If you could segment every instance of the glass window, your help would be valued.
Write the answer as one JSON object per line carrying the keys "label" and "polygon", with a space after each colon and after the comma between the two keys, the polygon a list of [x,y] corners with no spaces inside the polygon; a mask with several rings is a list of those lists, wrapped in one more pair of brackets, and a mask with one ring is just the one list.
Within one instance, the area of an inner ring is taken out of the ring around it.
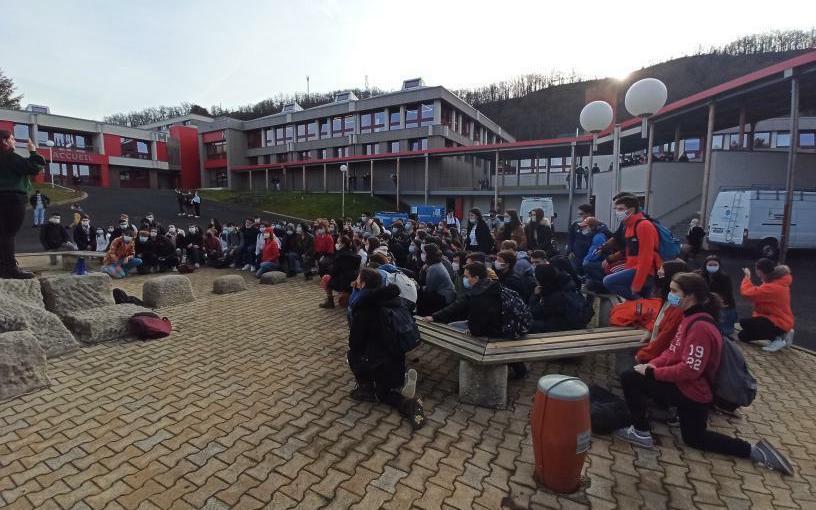
{"label": "glass window", "polygon": [[386,115],[385,111],[378,111],[380,112],[375,112],[374,117],[374,131],[377,132],[385,131],[385,125]]}
{"label": "glass window", "polygon": [[30,134],[30,130],[29,125],[25,124],[13,124],[13,135],[16,141],[16,145],[21,146],[27,145]]}
{"label": "glass window", "polygon": [[342,136],[342,118],[340,117],[334,117],[332,120],[332,133],[334,137]]}
{"label": "glass window", "polygon": [[405,125],[406,129],[418,126],[418,120],[419,110],[417,105],[412,105],[407,107],[406,112],[406,118]]}
{"label": "glass window", "polygon": [[258,148],[262,146],[261,130],[257,130],[255,131],[251,131],[247,133],[247,142],[248,148]]}
{"label": "glass window", "polygon": [[47,144],[46,143],[49,139],[49,133],[45,131],[41,130],[38,131],[37,139],[37,143],[42,146]]}
{"label": "glass window", "polygon": [[306,125],[304,124],[300,124],[298,125],[297,126],[297,141],[300,142],[306,141]]}
{"label": "glass window", "polygon": [[284,127],[279,127],[275,129],[276,137],[276,145],[283,145],[286,143],[285,138],[285,131]]}
{"label": "glass window", "polygon": [[392,153],[396,153],[400,152],[400,142],[398,141],[394,141],[390,143],[390,152]]}
{"label": "glass window", "polygon": [[339,158],[348,157],[349,157],[350,153],[349,147],[337,147],[335,150],[335,157]]}
{"label": "glass window", "polygon": [[330,128],[330,123],[328,119],[327,119],[320,122],[320,137],[324,139],[326,138],[330,138],[331,137]]}
{"label": "glass window", "polygon": [[434,106],[433,102],[428,104],[421,104],[421,112],[420,125],[424,126],[433,125],[434,110]]}
{"label": "glass window", "polygon": [[754,148],[770,148],[770,132],[755,132],[754,135]]}
{"label": "glass window", "polygon": [[816,132],[800,132],[800,147],[806,147],[811,148],[816,146]]}
{"label": "glass window", "polygon": [[728,139],[729,141],[729,149],[734,150],[740,149],[742,146],[739,139],[739,134],[731,134]]}
{"label": "glass window", "polygon": [[149,150],[147,142],[141,141],[137,141],[137,152],[141,154],[145,154],[149,153]]}
{"label": "glass window", "polygon": [[88,165],[78,165],[77,167],[79,175],[82,176],[89,176],[90,174],[90,169]]}
{"label": "glass window", "polygon": [[786,148],[790,147],[790,140],[791,142],[790,132],[778,132],[776,135],[776,147],[781,148]]}
{"label": "glass window", "polygon": [[309,140],[313,140],[317,139],[317,123],[315,122],[311,122],[307,124],[307,139]]}
{"label": "glass window", "polygon": [[326,149],[320,149],[318,152],[318,157],[321,159],[327,159],[328,157],[328,150]]}
{"label": "glass window", "polygon": [[365,144],[364,148],[365,154],[366,155],[373,155],[380,154],[379,146],[380,145],[376,143],[373,143],[369,144]]}
{"label": "glass window", "polygon": [[400,115],[400,111],[398,110],[396,111],[392,111],[390,114],[390,129],[392,130],[399,129],[401,128]]}
{"label": "glass window", "polygon": [[712,138],[712,149],[715,150],[719,150],[723,149],[724,135],[713,135]]}
{"label": "glass window", "polygon": [[299,160],[303,161],[311,159],[310,158],[309,151],[300,151],[299,154]]}
{"label": "glass window", "polygon": [[285,141],[290,144],[293,140],[294,134],[294,127],[291,125],[287,125],[285,128]]}
{"label": "glass window", "polygon": [[360,127],[361,133],[370,133],[372,124],[372,113],[365,113],[360,115]]}
{"label": "glass window", "polygon": [[343,132],[345,134],[349,134],[353,133],[355,126],[355,120],[354,115],[348,115],[344,117]]}
{"label": "glass window", "polygon": [[695,151],[700,151],[700,139],[695,138],[693,139],[686,139],[684,142],[684,149],[686,152]]}

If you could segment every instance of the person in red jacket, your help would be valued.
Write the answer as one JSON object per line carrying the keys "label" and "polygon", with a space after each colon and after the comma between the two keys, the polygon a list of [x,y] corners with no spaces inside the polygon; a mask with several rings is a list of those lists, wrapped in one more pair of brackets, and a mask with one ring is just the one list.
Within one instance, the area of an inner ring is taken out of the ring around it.
{"label": "person in red jacket", "polygon": [[648,220],[640,210],[638,199],[631,195],[625,195],[618,198],[615,202],[615,214],[618,220],[624,224],[625,242],[625,269],[608,275],[603,279],[603,284],[609,291],[629,300],[650,297],[650,293],[656,271],[662,264],[659,253],[659,237],[656,228],[652,222]]}
{"label": "person in red jacket", "polygon": [[261,255],[261,262],[259,268],[256,273],[256,277],[260,278],[264,273],[280,269],[279,256],[280,258],[280,246],[278,241],[273,232],[273,228],[270,227],[265,229],[263,233],[264,241],[264,246]]}
{"label": "person in red jacket", "polygon": [[320,220],[315,227],[314,246],[314,258],[318,264],[318,272],[320,276],[328,273],[331,260],[335,251],[335,241],[330,232],[328,223],[324,220]]}
{"label": "person in red jacket", "polygon": [[641,447],[653,448],[654,444],[646,414],[648,397],[677,407],[683,441],[692,448],[749,459],[789,475],[793,474],[792,467],[784,456],[763,439],[753,446],[742,439],[707,430],[708,410],[714,399],[711,381],[715,380],[719,367],[723,340],[716,321],[722,304],[718,296],[710,292],[704,279],[696,273],[679,273],[672,278],[668,300],[671,305],[682,309],[684,317],[669,348],[647,364],[639,364],[620,375],[623,391],[633,422],[631,426],[615,431],[615,437]]}
{"label": "person in red jacket", "polygon": [[663,303],[654,324],[652,331],[645,334],[649,343],[637,351],[635,358],[640,363],[646,363],[659,356],[668,349],[674,337],[683,318],[682,310],[675,306],[671,306],[668,300],[671,280],[675,274],[690,271],[688,265],[680,259],[665,262],[662,268],[658,272],[657,284]]}
{"label": "person in red jacket", "polygon": [[775,264],[771,259],[763,258],[756,262],[755,267],[756,272],[762,283],[758,287],[752,282],[750,269],[743,268],[744,276],[741,284],[740,291],[741,295],[753,303],[754,307],[752,317],[740,320],[741,331],[738,336],[739,340],[746,342],[767,339],[772,341],[762,349],[768,352],[776,352],[787,346],[792,345],[794,333],[794,318],[791,308],[791,300],[790,289],[792,282],[791,272],[788,266]]}

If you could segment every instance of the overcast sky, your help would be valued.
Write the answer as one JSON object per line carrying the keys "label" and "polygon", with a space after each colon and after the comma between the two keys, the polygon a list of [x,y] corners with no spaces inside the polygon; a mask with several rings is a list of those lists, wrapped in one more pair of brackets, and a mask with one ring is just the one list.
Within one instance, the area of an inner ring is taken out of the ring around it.
{"label": "overcast sky", "polygon": [[58,114],[99,119],[106,114],[186,101],[209,107],[215,103],[228,107],[252,103],[279,93],[306,91],[306,75],[311,76],[311,92],[364,86],[367,75],[370,85],[390,90],[399,87],[403,79],[422,76],[427,84],[455,88],[476,86],[530,72],[575,71],[586,77],[621,76],[646,65],[693,52],[700,46],[719,45],[753,32],[816,26],[816,11],[811,0],[780,2],[742,0],[659,2],[654,0],[565,2],[494,0],[331,1],[89,0],[35,1],[3,4],[0,31],[7,46],[0,61],[0,68],[15,81],[25,103],[45,104]]}

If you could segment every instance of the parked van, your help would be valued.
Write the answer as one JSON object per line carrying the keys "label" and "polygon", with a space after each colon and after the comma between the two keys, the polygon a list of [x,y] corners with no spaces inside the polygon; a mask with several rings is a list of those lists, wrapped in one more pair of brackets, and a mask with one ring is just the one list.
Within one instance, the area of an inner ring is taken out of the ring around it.
{"label": "parked van", "polygon": [[[779,254],[785,199],[785,190],[736,190],[719,192],[712,208],[708,228],[708,241],[715,245],[744,247],[756,249],[760,256],[775,259]],[[794,191],[793,196],[789,248],[816,248],[816,192]]]}
{"label": "parked van", "polygon": [[554,211],[553,201],[551,197],[523,197],[518,213],[522,222],[526,222],[531,211],[537,208],[541,208],[544,212],[544,217],[549,218],[554,230],[557,215]]}

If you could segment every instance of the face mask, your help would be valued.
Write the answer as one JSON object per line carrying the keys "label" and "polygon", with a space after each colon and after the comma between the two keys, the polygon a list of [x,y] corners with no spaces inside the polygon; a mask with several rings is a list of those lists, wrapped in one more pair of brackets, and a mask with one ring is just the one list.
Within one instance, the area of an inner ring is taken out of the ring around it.
{"label": "face mask", "polygon": [[507,267],[507,265],[508,264],[497,261],[493,263],[493,265],[495,269],[500,271]]}
{"label": "face mask", "polygon": [[679,295],[672,292],[670,292],[667,297],[667,300],[670,306],[672,306],[676,307],[680,306],[682,299]]}
{"label": "face mask", "polygon": [[361,221],[364,223],[366,223],[368,219],[367,217],[363,216],[362,218],[361,216]]}
{"label": "face mask", "polygon": [[150,232],[150,234],[149,234],[151,238],[153,238],[157,237],[157,232]]}
{"label": "face mask", "polygon": [[409,247],[409,251],[411,254],[415,253],[417,248],[416,245],[412,244]]}
{"label": "face mask", "polygon": [[194,228],[189,228],[188,231],[189,233],[194,234],[196,233],[196,229]]}
{"label": "face mask", "polygon": [[84,220],[82,221],[81,222],[82,226],[87,227],[91,224],[90,223],[88,220]]}
{"label": "face mask", "polygon": [[147,241],[149,237],[141,236],[139,238],[139,241],[143,243]]}
{"label": "face mask", "polygon": [[325,231],[322,229],[318,229],[317,232],[318,235],[323,235]]}
{"label": "face mask", "polygon": [[174,227],[169,227],[168,232],[172,234],[175,234],[176,232],[176,228]]}
{"label": "face mask", "polygon": [[591,229],[589,228],[583,228],[582,230],[581,228],[581,233],[585,235],[589,234],[591,231]]}
{"label": "face mask", "polygon": [[719,266],[717,265],[707,265],[706,268],[707,272],[710,273],[715,273],[719,271]]}
{"label": "face mask", "polygon": [[303,232],[303,231],[302,227],[297,227],[296,230],[297,233],[299,234]]}
{"label": "face mask", "polygon": [[406,227],[406,232],[409,234],[413,232],[413,226],[409,225],[410,226]]}
{"label": "face mask", "polygon": [[126,229],[128,226],[128,224],[126,223],[120,223],[119,226],[120,229]]}
{"label": "face mask", "polygon": [[396,228],[392,228],[391,231],[393,235],[396,235],[398,233],[398,229]]}
{"label": "face mask", "polygon": [[452,264],[451,262],[452,268],[455,271],[453,272],[458,272],[460,268],[460,264],[457,262],[453,262]]}
{"label": "face mask", "polygon": [[472,285],[469,279],[467,278],[463,278],[463,286],[465,289],[469,289],[472,288]]}
{"label": "face mask", "polygon": [[469,222],[472,224],[476,223],[476,217],[474,216],[470,216],[469,218]]}
{"label": "face mask", "polygon": [[287,235],[293,235],[294,231],[290,230],[288,230],[286,231]]}
{"label": "face mask", "polygon": [[341,250],[343,247],[343,245],[339,243],[338,242],[335,246],[336,250]]}
{"label": "face mask", "polygon": [[97,230],[96,233],[97,236],[102,236],[104,235],[104,231],[102,230]]}
{"label": "face mask", "polygon": [[422,253],[420,257],[422,262],[425,262],[427,258],[427,257],[426,253]]}
{"label": "face mask", "polygon": [[59,224],[61,221],[61,219],[57,218],[50,218],[49,221],[50,223],[55,224]]}
{"label": "face mask", "polygon": [[623,211],[619,210],[615,210],[615,215],[619,222],[620,221],[624,221],[629,216],[628,211],[624,210]]}
{"label": "face mask", "polygon": [[155,219],[154,218],[153,216],[147,216],[146,219],[151,222]]}
{"label": "face mask", "polygon": [[114,228],[110,227],[112,228],[108,228],[107,231],[110,233],[114,232]]}
{"label": "face mask", "polygon": [[122,236],[123,242],[128,243],[132,241],[132,237],[130,236]]}

